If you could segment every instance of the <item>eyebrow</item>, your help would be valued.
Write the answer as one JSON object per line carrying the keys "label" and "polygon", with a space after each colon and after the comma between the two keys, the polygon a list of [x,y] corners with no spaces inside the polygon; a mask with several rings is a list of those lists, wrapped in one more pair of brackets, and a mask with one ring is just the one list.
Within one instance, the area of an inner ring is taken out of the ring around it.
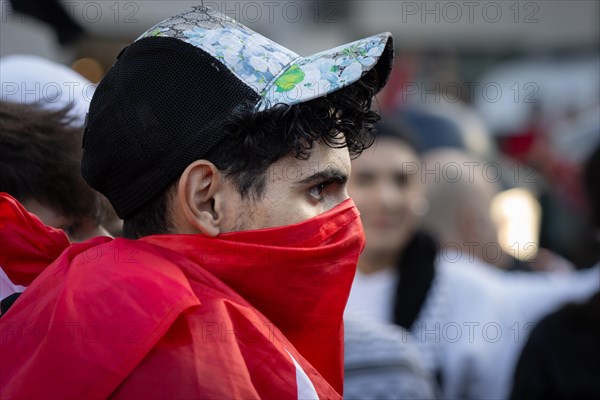
{"label": "eyebrow", "polygon": [[332,180],[341,182],[342,183],[348,181],[348,175],[344,173],[339,169],[330,167],[316,173],[298,182],[300,184],[307,184],[320,182]]}

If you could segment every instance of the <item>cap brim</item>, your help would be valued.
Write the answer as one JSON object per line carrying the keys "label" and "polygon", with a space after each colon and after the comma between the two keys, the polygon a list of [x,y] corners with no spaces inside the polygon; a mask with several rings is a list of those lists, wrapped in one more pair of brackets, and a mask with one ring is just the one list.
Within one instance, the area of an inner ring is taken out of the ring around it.
{"label": "cap brim", "polygon": [[262,98],[257,105],[258,110],[266,110],[280,103],[291,105],[304,102],[330,94],[357,81],[372,69],[376,69],[379,83],[376,93],[386,84],[391,72],[394,53],[393,39],[390,33],[386,32],[353,42],[306,57],[299,57],[283,69],[265,88],[261,93]]}

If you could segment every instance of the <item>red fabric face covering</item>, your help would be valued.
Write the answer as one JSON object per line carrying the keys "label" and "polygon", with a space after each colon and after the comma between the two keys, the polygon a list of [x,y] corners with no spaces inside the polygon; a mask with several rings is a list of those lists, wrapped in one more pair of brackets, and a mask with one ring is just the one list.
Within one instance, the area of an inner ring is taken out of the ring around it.
{"label": "red fabric face covering", "polygon": [[[156,235],[137,240],[99,238],[69,247],[26,291],[0,321],[3,333],[0,344],[3,358],[13,361],[0,367],[0,394],[4,397],[37,397],[41,394],[57,397],[95,397],[142,395],[198,395],[206,397],[297,397],[317,395],[321,398],[339,397],[343,384],[343,353],[342,316],[354,275],[357,259],[364,245],[364,235],[354,203],[348,199],[330,211],[309,220],[289,226],[224,234],[214,238],[197,235]],[[136,328],[130,342],[101,338],[91,345],[81,338],[71,342],[44,335],[34,340],[23,340],[16,329],[21,325],[32,330],[33,324],[59,324],[71,321],[84,325],[92,323],[101,331],[128,324]],[[173,360],[174,377],[189,374],[200,382],[185,387],[178,379],[162,381],[158,393],[151,380],[165,380],[165,370]],[[18,249],[11,248],[4,261],[9,267],[5,271],[12,280],[30,260],[19,263]],[[62,372],[50,382],[47,372],[58,365]],[[0,195],[0,209],[15,206]],[[22,222],[6,221],[0,223],[21,226]],[[176,369],[185,365],[179,375]]]}
{"label": "red fabric face covering", "polygon": [[337,388],[342,388],[343,344],[342,317],[356,269],[357,259],[364,246],[364,233],[353,201],[349,199],[330,211],[309,220],[289,226],[224,234],[212,239],[196,235],[170,235],[149,237],[143,241],[172,249],[201,265],[230,287],[261,312],[280,329],[306,359],[330,382]]}

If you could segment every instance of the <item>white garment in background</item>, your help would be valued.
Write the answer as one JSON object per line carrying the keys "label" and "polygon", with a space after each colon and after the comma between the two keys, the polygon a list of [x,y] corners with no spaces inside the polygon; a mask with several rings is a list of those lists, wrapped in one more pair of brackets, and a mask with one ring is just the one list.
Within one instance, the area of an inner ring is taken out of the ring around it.
{"label": "white garment in background", "polygon": [[[424,366],[431,373],[442,372],[442,398],[499,399],[507,398],[511,387],[514,368],[529,331],[541,318],[567,302],[584,300],[600,288],[600,268],[566,274],[504,272],[477,260],[470,259],[450,252],[446,252],[436,258],[434,280],[425,301],[411,330],[411,334],[423,357]],[[398,279],[395,267],[366,276],[358,272],[353,285],[346,312],[355,312],[374,321],[391,323],[394,294]]]}
{"label": "white garment in background", "polygon": [[368,274],[364,274],[359,269],[356,273],[346,308],[346,310],[352,310],[352,316],[360,317],[363,316],[368,320],[386,323],[392,322],[393,305],[398,279],[398,275],[395,268],[387,268]]}

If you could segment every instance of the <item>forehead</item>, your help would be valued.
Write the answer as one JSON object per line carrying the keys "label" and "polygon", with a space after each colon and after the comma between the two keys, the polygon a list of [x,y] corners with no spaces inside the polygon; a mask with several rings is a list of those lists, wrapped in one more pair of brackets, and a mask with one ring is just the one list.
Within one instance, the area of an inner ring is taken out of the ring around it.
{"label": "forehead", "polygon": [[349,152],[347,148],[333,148],[319,141],[314,143],[314,147],[308,159],[298,159],[289,154],[285,156],[272,165],[269,172],[269,177],[273,182],[283,181],[291,184],[296,183],[308,178],[313,175],[324,171],[340,173],[346,176],[350,176],[351,166]]}
{"label": "forehead", "polygon": [[401,170],[405,168],[410,164],[415,165],[421,162],[417,154],[410,146],[399,140],[387,138],[379,138],[373,146],[366,150],[356,159],[352,161],[352,168],[354,173],[368,170],[371,172],[393,170]]}
{"label": "forehead", "polygon": [[321,142],[317,142],[311,155],[307,161],[313,164],[319,164],[321,170],[327,168],[336,168],[345,173],[349,173],[351,168],[349,152],[347,148],[333,148]]}

